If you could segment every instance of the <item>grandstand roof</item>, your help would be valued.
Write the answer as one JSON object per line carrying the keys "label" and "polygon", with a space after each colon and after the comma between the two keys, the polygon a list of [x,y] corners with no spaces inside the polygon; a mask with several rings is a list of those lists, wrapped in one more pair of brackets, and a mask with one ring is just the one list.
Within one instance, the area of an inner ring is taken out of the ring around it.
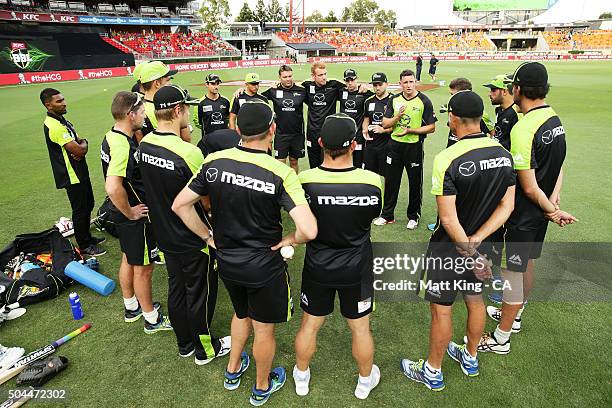
{"label": "grandstand roof", "polygon": [[428,0],[425,8],[421,0],[405,0],[400,7],[396,9],[398,21],[397,27],[432,26],[442,26],[446,25],[453,26],[482,26],[480,24],[464,20],[453,14],[453,0]]}
{"label": "grandstand roof", "polygon": [[609,0],[560,0],[545,12],[533,19],[534,24],[548,24],[571,23],[577,21],[581,21],[597,19],[602,12],[610,11],[610,4]]}
{"label": "grandstand roof", "polygon": [[287,43],[285,45],[298,51],[306,51],[327,50],[335,50],[336,48],[326,43]]}

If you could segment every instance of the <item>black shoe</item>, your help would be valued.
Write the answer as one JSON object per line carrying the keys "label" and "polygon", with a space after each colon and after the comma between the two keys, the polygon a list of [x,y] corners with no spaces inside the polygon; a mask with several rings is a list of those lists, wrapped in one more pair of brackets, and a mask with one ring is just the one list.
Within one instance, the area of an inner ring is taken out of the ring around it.
{"label": "black shoe", "polygon": [[79,250],[81,255],[86,256],[100,256],[106,254],[106,250],[94,244],[90,244],[87,248]]}
{"label": "black shoe", "polygon": [[92,236],[91,240],[90,241],[91,245],[98,245],[105,242],[106,241],[106,237],[98,237]]}
{"label": "black shoe", "polygon": [[[130,323],[139,320],[143,313],[141,306],[139,305],[137,309],[132,311],[130,310],[124,309],[124,321]],[[153,302],[153,306],[155,310],[159,310],[161,307],[161,303],[159,302]]]}

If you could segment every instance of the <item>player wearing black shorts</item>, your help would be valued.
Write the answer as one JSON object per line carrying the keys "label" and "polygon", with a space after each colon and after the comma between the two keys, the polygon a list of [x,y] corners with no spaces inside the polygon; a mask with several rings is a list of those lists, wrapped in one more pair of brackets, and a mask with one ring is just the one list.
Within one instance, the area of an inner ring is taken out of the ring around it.
{"label": "player wearing black shorts", "polygon": [[320,135],[320,130],[326,117],[336,113],[336,103],[338,99],[338,90],[344,87],[343,83],[333,79],[328,80],[326,65],[321,62],[316,62],[311,65],[311,70],[312,80],[304,81],[301,85],[305,88],[307,97],[305,102],[308,106],[308,115],[307,122],[306,143],[310,168],[314,168],[320,165],[323,159],[321,148],[318,143]]}
{"label": "player wearing black shorts", "polygon": [[421,55],[419,53],[416,58],[416,78],[417,82],[420,82],[421,78],[422,67],[423,63],[423,59]]}
{"label": "player wearing black shorts", "polygon": [[353,165],[352,154],[357,147],[356,135],[357,127],[355,121],[347,115],[340,113],[327,117],[322,128],[320,141],[324,151],[324,161],[318,168],[308,170],[300,174],[300,179],[312,210],[318,221],[319,229],[317,238],[307,244],[302,279],[300,306],[304,312],[301,327],[295,340],[297,360],[293,373],[298,395],[307,395],[310,376],[309,365],[315,351],[317,334],[327,316],[333,312],[336,292],[340,301],[340,311],[347,320],[352,333],[353,350],[361,350],[355,357],[360,373],[355,395],[364,400],[380,380],[380,370],[373,364],[374,344],[370,330],[369,315],[374,310],[373,271],[373,257],[370,239],[371,221],[379,215],[382,207],[382,187],[380,177],[375,173],[357,168]]}
{"label": "player wearing black shorts", "polygon": [[430,76],[432,81],[435,81],[436,79],[436,72],[439,61],[435,56],[435,55],[432,54],[430,60],[429,74]]}
{"label": "player wearing black shorts", "polygon": [[522,311],[533,284],[534,260],[540,257],[549,220],[563,226],[575,222],[575,217],[559,208],[559,199],[562,182],[562,167],[566,154],[566,144],[564,127],[554,110],[546,104],[545,99],[549,90],[548,75],[545,66],[537,62],[528,62],[520,65],[514,73],[512,80],[514,101],[524,115],[512,129],[510,135],[510,145],[518,180],[514,210],[506,225],[505,243],[506,269],[502,270],[502,278],[512,284],[511,290],[504,290],[501,310],[490,306],[487,311],[490,316],[499,323],[494,332],[485,334],[482,338],[478,347],[480,351],[489,351],[499,354],[506,354],[510,352],[510,336],[512,331],[519,331]]}
{"label": "player wearing black shorts", "polygon": [[151,283],[153,268],[153,262],[158,256],[157,243],[148,217],[149,211],[146,202],[146,196],[136,155],[137,145],[133,136],[135,131],[141,128],[145,118],[145,111],[141,97],[137,94],[129,92],[119,92],[114,98],[111,110],[115,123],[113,127],[104,137],[101,147],[101,160],[105,183],[106,191],[117,211],[113,211],[113,220],[117,226],[122,257],[119,273],[119,279],[125,306],[124,321],[129,322],[137,321],[143,314],[145,319],[144,328],[145,333],[153,333],[164,330],[172,330],[169,320],[159,310],[159,305],[153,305]]}
{"label": "player wearing black shorts", "polygon": [[382,127],[382,122],[385,110],[391,95],[387,90],[388,83],[386,74],[379,72],[372,75],[371,83],[376,93],[365,101],[365,114],[362,127],[362,131],[366,140],[364,151],[364,169],[375,172],[381,176],[385,177],[387,145],[393,128],[386,128]]}
{"label": "player wearing black shorts", "polygon": [[[237,125],[241,133],[241,146],[211,154],[188,185],[175,199],[173,209],[193,232],[203,238],[209,238],[209,230],[197,215],[194,206],[203,197],[208,197],[211,207],[219,273],[227,289],[235,311],[231,326],[232,346],[224,384],[227,389],[236,389],[248,364],[248,355],[243,351],[252,327],[254,333],[253,351],[256,361],[257,379],[251,394],[251,404],[261,405],[285,383],[285,369],[279,366],[271,371],[275,348],[274,325],[291,319],[293,311],[287,266],[278,250],[283,246],[306,242],[316,237],[317,232],[316,221],[309,208],[297,175],[292,169],[266,154],[276,129],[272,110],[268,104],[258,101],[244,103],[237,117]],[[296,231],[282,238],[281,207],[288,211],[296,226]]]}
{"label": "player wearing black shorts", "polygon": [[205,79],[207,90],[206,94],[194,109],[193,122],[195,126],[201,129],[202,133],[202,140],[209,134],[217,130],[228,128],[229,120],[230,103],[228,99],[222,96],[219,92],[219,87],[222,81],[217,74],[208,74]]}
{"label": "player wearing black shorts", "polygon": [[287,65],[282,65],[279,69],[279,85],[269,88],[261,94],[272,102],[276,118],[275,120],[277,127],[273,145],[275,158],[284,163],[289,156],[289,166],[297,173],[299,173],[298,159],[305,157],[305,145],[303,110],[303,105],[306,99],[306,92],[304,88],[295,84],[293,77],[293,71],[291,67]]}
{"label": "player wearing black shorts", "polygon": [[[189,105],[197,105],[197,101],[189,100],[184,90],[176,86],[164,86],[155,94],[154,101],[158,128],[143,138],[139,147],[139,163],[145,189],[149,198],[150,216],[157,235],[160,248],[164,251],[168,276],[168,311],[176,337],[180,356],[186,358],[195,354],[195,364],[202,365],[228,353],[231,346],[230,337],[220,338],[210,332],[217,299],[218,277],[214,264],[214,252],[203,239],[191,232],[171,209],[174,199],[198,170],[204,159],[199,149],[179,137],[180,130],[189,122]],[[199,202],[195,216],[205,219],[205,210]]]}
{"label": "player wearing black shorts", "polygon": [[[449,101],[449,125],[459,139],[457,143],[439,153],[434,160],[431,192],[435,195],[438,209],[438,222],[429,244],[426,257],[426,263],[419,285],[419,296],[430,302],[431,320],[429,352],[426,360],[412,361],[404,358],[401,363],[405,375],[412,380],[422,383],[432,390],[441,391],[445,386],[441,368],[445,353],[460,364],[461,369],[467,376],[476,376],[480,373],[477,357],[477,347],[486,319],[484,303],[481,295],[484,279],[490,277],[491,270],[485,258],[479,254],[477,248],[483,242],[504,223],[511,214],[514,202],[515,178],[511,155],[498,143],[481,132],[479,124],[484,110],[483,100],[473,91],[462,91],[453,95]],[[467,309],[467,344],[460,345],[452,341],[452,306],[459,291],[463,294]]]}
{"label": "player wearing black shorts", "polygon": [[353,154],[353,165],[358,168],[363,168],[365,142],[366,142],[365,136],[366,132],[363,131],[363,125],[365,109],[365,100],[372,96],[373,92],[369,90],[361,91],[357,82],[357,74],[355,70],[351,69],[347,69],[344,73],[344,78],[346,87],[339,90],[339,99],[340,112],[345,114],[352,118],[357,125],[356,135],[355,139],[357,144]]}
{"label": "player wearing black shorts", "polygon": [[257,92],[259,91],[260,78],[257,73],[248,73],[245,77],[245,85],[244,92],[237,92],[234,97],[231,108],[229,118],[229,129],[236,129],[236,118],[243,104],[248,101],[259,100],[267,103],[269,100]]}

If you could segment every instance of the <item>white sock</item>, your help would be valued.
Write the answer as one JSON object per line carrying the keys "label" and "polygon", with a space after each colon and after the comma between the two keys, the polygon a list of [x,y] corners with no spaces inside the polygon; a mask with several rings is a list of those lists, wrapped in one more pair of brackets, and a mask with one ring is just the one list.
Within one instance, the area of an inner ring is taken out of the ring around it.
{"label": "white sock", "polygon": [[130,311],[134,311],[138,309],[139,305],[138,301],[135,295],[130,298],[123,298],[124,304],[126,309]]}
{"label": "white sock", "polygon": [[372,371],[369,376],[364,376],[366,377],[359,375],[358,382],[363,385],[368,385],[371,383],[372,377]]}
{"label": "white sock", "polygon": [[521,319],[521,317],[525,307],[525,305],[522,305],[524,306],[520,308],[517,314],[515,319]]}
{"label": "white sock", "polygon": [[511,333],[511,331],[506,332],[501,330],[498,325],[494,332],[494,336],[498,343],[503,344],[504,344],[509,341]]}
{"label": "white sock", "polygon": [[468,359],[476,359],[476,355],[472,356],[468,350],[467,351],[467,347],[466,346],[463,350],[464,353]]}
{"label": "white sock", "polygon": [[431,366],[428,361],[426,361],[424,366],[425,370],[425,375],[428,376],[435,376],[441,372],[441,368],[438,368],[438,369]]}
{"label": "white sock", "polygon": [[310,368],[304,371],[300,370],[295,365],[294,373],[296,377],[300,380],[305,380],[309,378],[310,376]]}
{"label": "white sock", "polygon": [[153,324],[157,323],[159,316],[159,314],[157,310],[153,309],[153,311],[149,312],[144,312],[143,310],[143,315],[146,320],[151,324]]}

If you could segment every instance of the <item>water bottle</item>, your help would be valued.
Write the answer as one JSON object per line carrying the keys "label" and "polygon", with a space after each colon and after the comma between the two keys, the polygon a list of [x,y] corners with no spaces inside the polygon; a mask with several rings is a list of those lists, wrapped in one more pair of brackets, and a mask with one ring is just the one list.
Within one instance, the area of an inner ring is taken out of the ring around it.
{"label": "water bottle", "polygon": [[70,303],[73,316],[74,320],[81,320],[84,316],[80,299],[77,293],[72,291],[69,295],[69,303]]}

